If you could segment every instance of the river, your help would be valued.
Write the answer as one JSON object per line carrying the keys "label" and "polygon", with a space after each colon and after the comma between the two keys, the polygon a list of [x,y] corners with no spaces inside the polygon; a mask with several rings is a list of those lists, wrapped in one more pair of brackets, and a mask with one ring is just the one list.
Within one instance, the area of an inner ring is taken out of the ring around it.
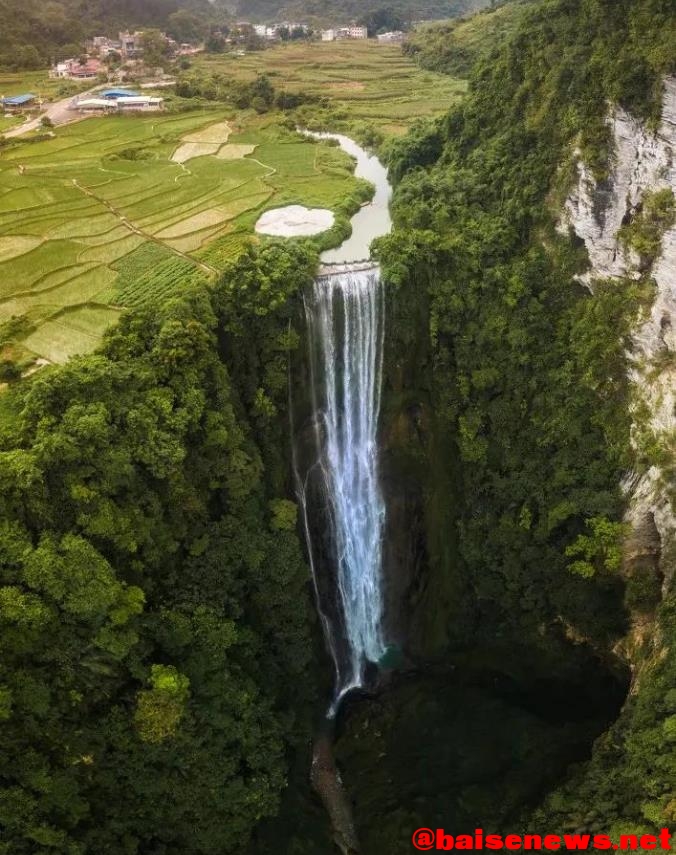
{"label": "river", "polygon": [[376,238],[389,234],[392,224],[389,206],[392,196],[392,188],[389,182],[387,169],[375,155],[370,154],[350,138],[344,135],[303,130],[304,134],[316,139],[331,139],[337,141],[343,151],[356,159],[355,176],[369,181],[375,188],[374,198],[362,207],[351,219],[352,233],[339,247],[325,251],[321,256],[321,260],[324,265],[348,264],[370,261],[370,245]]}

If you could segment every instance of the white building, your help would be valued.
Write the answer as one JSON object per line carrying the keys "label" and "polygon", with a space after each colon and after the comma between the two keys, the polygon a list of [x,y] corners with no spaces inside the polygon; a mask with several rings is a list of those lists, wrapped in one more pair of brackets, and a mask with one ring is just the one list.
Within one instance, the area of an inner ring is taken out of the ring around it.
{"label": "white building", "polygon": [[321,36],[322,41],[330,41],[346,39],[368,39],[368,32],[366,27],[353,25],[349,27],[343,27],[325,30],[322,31]]}
{"label": "white building", "polygon": [[85,99],[75,99],[71,104],[71,109],[76,109],[82,112],[110,112],[116,109],[115,103],[109,99],[97,98],[87,98]]}
{"label": "white building", "polygon": [[144,96],[133,96],[129,97],[122,97],[115,100],[118,109],[122,111],[126,110],[137,111],[158,110],[162,109],[164,99],[160,97]]}
{"label": "white building", "polygon": [[49,72],[49,77],[53,79],[59,79],[68,78],[69,74],[71,59],[66,62],[57,63]]}
{"label": "white building", "polygon": [[278,25],[273,26],[259,25],[254,25],[254,31],[256,35],[269,41],[275,41],[278,37]]}
{"label": "white building", "polygon": [[404,38],[404,33],[401,31],[394,31],[376,35],[379,43],[399,43],[403,42]]}
{"label": "white building", "polygon": [[367,27],[363,26],[353,26],[355,25],[349,27],[349,38],[354,39],[368,39],[368,34]]}

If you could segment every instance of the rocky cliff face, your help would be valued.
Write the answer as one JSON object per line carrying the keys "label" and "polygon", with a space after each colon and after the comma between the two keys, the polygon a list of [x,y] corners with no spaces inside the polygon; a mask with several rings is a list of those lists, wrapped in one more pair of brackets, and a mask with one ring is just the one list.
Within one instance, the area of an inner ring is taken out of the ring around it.
{"label": "rocky cliff face", "polygon": [[[614,140],[614,161],[609,178],[598,183],[583,162],[578,163],[578,181],[566,200],[562,229],[571,227],[584,242],[589,254],[590,268],[582,279],[592,289],[595,278],[639,278],[639,260],[632,252],[626,253],[618,238],[618,231],[638,210],[645,193],[670,188],[676,192],[676,77],[665,80],[662,121],[655,133],[621,109],[608,118]],[[676,226],[663,235],[661,254],[650,271],[657,287],[652,305],[637,327],[633,336],[632,369],[636,413],[634,441],[638,446],[647,429],[663,448],[669,448],[676,429]],[[634,473],[626,479],[625,488],[631,498],[627,518],[631,526],[630,551],[639,553],[653,546],[643,542],[642,532],[656,530],[660,538],[662,557],[675,541],[676,517],[671,497],[666,466],[654,464],[646,471]],[[665,586],[671,582],[669,569],[664,565]]]}

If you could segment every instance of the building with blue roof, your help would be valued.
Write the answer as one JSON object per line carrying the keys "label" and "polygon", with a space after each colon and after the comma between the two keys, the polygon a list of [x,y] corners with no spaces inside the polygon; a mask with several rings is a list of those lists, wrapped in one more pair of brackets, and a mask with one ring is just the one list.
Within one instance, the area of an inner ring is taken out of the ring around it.
{"label": "building with blue roof", "polygon": [[30,93],[20,95],[3,98],[2,97],[1,102],[4,107],[24,107],[36,100],[36,95]]}
{"label": "building with blue roof", "polygon": [[122,88],[106,89],[99,93],[99,97],[115,100],[115,99],[129,97],[138,97],[139,93],[132,90]]}

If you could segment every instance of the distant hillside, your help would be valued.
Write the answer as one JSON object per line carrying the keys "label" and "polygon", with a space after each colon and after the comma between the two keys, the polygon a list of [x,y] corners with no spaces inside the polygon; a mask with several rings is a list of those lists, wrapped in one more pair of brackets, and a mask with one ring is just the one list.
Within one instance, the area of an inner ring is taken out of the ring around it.
{"label": "distant hillside", "polygon": [[122,28],[150,27],[167,28],[171,14],[185,8],[206,22],[214,16],[215,10],[209,0],[46,0],[0,0],[0,66],[19,67],[42,67],[56,54],[76,49],[86,37],[96,34],[115,34]]}
{"label": "distant hillside", "polygon": [[241,17],[253,20],[268,20],[282,18],[308,20],[312,22],[347,22],[360,19],[375,11],[385,10],[393,16],[406,21],[451,18],[469,13],[491,5],[491,0],[389,0],[309,0],[239,0],[238,13]]}
{"label": "distant hillside", "polygon": [[494,8],[487,8],[480,13],[463,20],[438,22],[420,27],[408,38],[404,50],[418,61],[425,68],[458,76],[467,76],[476,61],[501,47],[502,43],[518,30],[524,15],[533,0],[509,0]]}

